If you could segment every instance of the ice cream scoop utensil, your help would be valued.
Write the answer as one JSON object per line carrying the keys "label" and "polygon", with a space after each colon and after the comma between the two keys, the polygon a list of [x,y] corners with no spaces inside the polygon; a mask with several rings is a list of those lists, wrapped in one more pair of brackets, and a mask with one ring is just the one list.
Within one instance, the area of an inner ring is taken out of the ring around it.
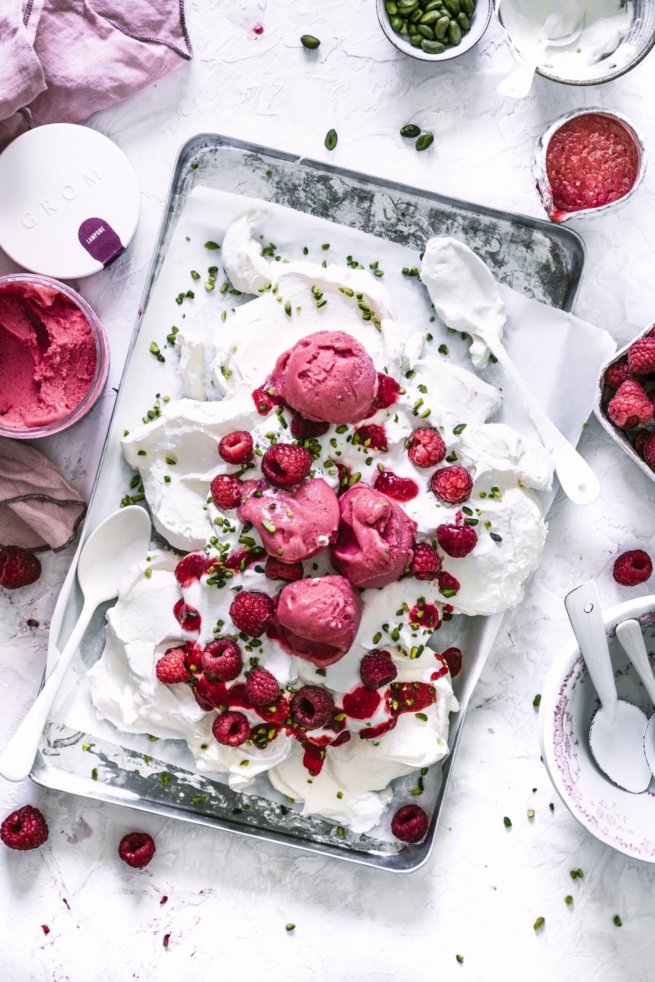
{"label": "ice cream scoop utensil", "polygon": [[[629,619],[618,625],[616,631],[620,643],[633,665],[655,707],[655,680],[644,641],[641,627],[638,621],[634,619]],[[652,714],[649,720],[644,733],[644,752],[652,773],[655,775],[655,714]]]}
{"label": "ice cream scoop utensil", "polygon": [[34,761],[40,738],[52,704],[65,674],[93,615],[99,605],[117,596],[120,582],[130,566],[143,559],[147,552],[151,534],[151,522],[148,513],[138,506],[129,506],[110,515],[90,534],[79,553],[77,567],[77,576],[84,600],[79,618],[65,646],[34,703],[0,757],[0,773],[9,780],[19,781],[28,776]]}
{"label": "ice cream scoop utensil", "polygon": [[601,704],[590,723],[589,742],[592,755],[601,771],[616,785],[632,793],[641,793],[648,788],[652,774],[644,753],[643,738],[648,718],[639,708],[623,700],[618,699],[597,583],[592,580],[573,590],[565,597],[565,605],[580,651]]}

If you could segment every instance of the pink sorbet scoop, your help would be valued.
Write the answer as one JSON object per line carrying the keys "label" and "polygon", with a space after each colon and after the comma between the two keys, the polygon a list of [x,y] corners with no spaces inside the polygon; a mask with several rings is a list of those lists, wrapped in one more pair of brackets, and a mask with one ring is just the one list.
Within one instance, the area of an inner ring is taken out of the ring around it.
{"label": "pink sorbet scoop", "polygon": [[340,576],[333,575],[318,578],[298,580],[285,586],[279,595],[277,614],[279,641],[292,653],[320,667],[328,666],[340,660],[349,650],[352,645],[360,624],[362,610],[360,597],[347,580]]}
{"label": "pink sorbet scoop", "polygon": [[339,504],[335,493],[322,478],[305,480],[295,491],[289,491],[269,487],[263,482],[248,481],[244,483],[245,494],[237,513],[241,521],[251,523],[257,529],[267,553],[286,563],[294,563],[311,557],[335,541],[339,522]]}
{"label": "pink sorbet scoop", "polygon": [[397,580],[412,560],[416,526],[399,505],[380,492],[360,483],[349,489],[339,500],[341,516],[338,538],[333,550],[333,561],[351,583],[360,588],[376,588],[383,587]]}
{"label": "pink sorbet scoop", "polygon": [[325,331],[306,336],[278,358],[273,376],[275,387],[286,403],[310,420],[337,423],[352,423],[362,420],[369,412],[378,390],[378,377],[372,360],[359,342],[346,333]]}

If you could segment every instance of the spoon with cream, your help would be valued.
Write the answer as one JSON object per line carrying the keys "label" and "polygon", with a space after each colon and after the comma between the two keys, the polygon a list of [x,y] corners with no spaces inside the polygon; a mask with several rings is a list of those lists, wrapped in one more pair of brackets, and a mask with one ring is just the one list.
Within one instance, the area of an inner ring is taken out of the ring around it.
{"label": "spoon with cream", "polygon": [[600,494],[600,485],[591,468],[545,413],[511,359],[502,341],[503,328],[506,322],[506,309],[493,276],[483,261],[461,241],[450,237],[434,237],[427,242],[422,262],[421,277],[438,315],[447,326],[461,332],[467,332],[475,336],[470,351],[474,365],[482,368],[491,352],[511,379],[545,447],[550,451],[562,490],[575,504],[591,504]]}
{"label": "spoon with cream", "polygon": [[[575,29],[562,32],[563,26],[560,15],[552,12],[546,19],[544,26],[538,30],[535,37],[521,52],[523,62],[498,85],[497,90],[500,95],[512,98],[525,98],[530,92],[537,68],[541,62],[546,51],[550,47],[565,47],[575,42],[581,35],[584,25],[584,17]],[[501,6],[498,0],[497,9]]]}

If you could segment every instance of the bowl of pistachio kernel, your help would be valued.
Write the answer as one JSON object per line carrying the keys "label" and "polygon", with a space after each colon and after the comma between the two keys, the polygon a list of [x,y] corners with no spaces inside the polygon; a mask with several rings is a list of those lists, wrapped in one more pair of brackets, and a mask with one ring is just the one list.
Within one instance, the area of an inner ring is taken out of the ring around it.
{"label": "bowl of pistachio kernel", "polygon": [[482,38],[490,22],[494,0],[377,0],[378,19],[383,32],[390,42],[403,53],[420,60],[429,61],[447,61],[467,52]]}

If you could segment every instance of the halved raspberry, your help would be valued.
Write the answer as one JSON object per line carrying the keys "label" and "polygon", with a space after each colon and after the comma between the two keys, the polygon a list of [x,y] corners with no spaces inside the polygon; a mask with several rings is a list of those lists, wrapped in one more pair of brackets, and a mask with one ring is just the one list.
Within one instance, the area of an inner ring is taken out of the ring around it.
{"label": "halved raspberry", "polygon": [[283,580],[287,582],[291,582],[303,578],[304,572],[302,561],[290,564],[284,563],[274,557],[270,556],[266,559],[265,568],[265,575],[268,579],[275,580]]}
{"label": "halved raspberry", "polygon": [[412,435],[408,443],[408,454],[413,463],[418,467],[425,468],[438,465],[445,458],[447,449],[444,441],[438,431],[432,428],[418,428]]}
{"label": "halved raspberry", "polygon": [[157,662],[155,668],[155,673],[158,680],[167,684],[174,684],[186,682],[192,677],[186,663],[187,655],[186,649],[179,647],[168,648],[164,654]]}
{"label": "halved raspberry", "polygon": [[326,422],[316,421],[307,419],[298,413],[294,413],[291,422],[291,434],[296,439],[303,440],[317,438],[325,434],[329,429],[330,424]]}
{"label": "halved raspberry", "polygon": [[241,672],[243,665],[242,655],[239,646],[233,639],[225,638],[219,638],[208,643],[202,651],[201,660],[202,667],[209,677],[224,682],[234,680]]}
{"label": "halved raspberry", "polygon": [[424,581],[434,580],[441,569],[441,561],[436,551],[428,543],[417,543],[414,547],[414,556],[410,567],[410,571],[413,576],[418,579]]}
{"label": "halved raspberry", "polygon": [[31,584],[39,579],[41,572],[41,564],[37,557],[27,550],[17,546],[6,546],[0,552],[0,586],[10,590],[17,589]]}
{"label": "halved raspberry", "polygon": [[417,805],[411,804],[400,808],[393,817],[391,824],[391,830],[395,837],[401,841],[414,844],[424,838],[428,828],[428,818],[424,810]]}
{"label": "halved raspberry", "polygon": [[322,727],[330,720],[334,711],[334,702],[332,696],[328,690],[320,686],[307,685],[300,688],[293,697],[291,705],[291,712],[294,719],[297,723],[306,728],[311,729]]}
{"label": "halved raspberry", "polygon": [[607,386],[616,390],[625,381],[631,378],[631,374],[629,369],[627,357],[623,357],[612,364],[605,370],[604,381]]}
{"label": "halved raspberry", "polygon": [[655,337],[649,335],[634,342],[628,350],[627,356],[627,360],[629,371],[634,375],[643,375],[655,372]]}
{"label": "halved raspberry", "polygon": [[156,849],[155,843],[152,837],[148,833],[138,832],[133,832],[125,835],[121,840],[119,844],[118,851],[119,856],[125,863],[134,868],[143,868],[151,861],[155,853]]}
{"label": "halved raspberry", "polygon": [[415,628],[433,631],[437,630],[440,624],[440,615],[439,610],[436,605],[421,601],[410,608],[408,616],[411,625]]}
{"label": "halved raspberry", "polygon": [[386,432],[383,426],[378,424],[368,424],[360,426],[356,429],[353,437],[353,443],[383,452],[388,451],[388,442]]}
{"label": "halved raspberry", "polygon": [[210,492],[215,504],[217,508],[223,510],[235,508],[240,505],[242,496],[242,488],[241,483],[235,475],[219,474],[212,481],[210,487]]}
{"label": "halved raspberry", "polygon": [[191,553],[184,557],[177,565],[175,569],[175,576],[179,584],[185,588],[201,578],[208,570],[213,565],[214,561],[201,553]]}
{"label": "halved raspberry", "polygon": [[378,473],[373,485],[374,489],[383,493],[395,500],[402,502],[410,500],[414,498],[418,495],[419,491],[418,485],[411,478],[404,478],[397,475],[391,470],[386,469]]}
{"label": "halved raspberry", "polygon": [[395,403],[398,399],[401,386],[393,377],[382,373],[378,373],[378,389],[377,394],[372,406],[372,412],[368,415],[372,415],[378,410],[387,408]]}
{"label": "halved raspberry", "polygon": [[266,669],[260,666],[256,666],[249,672],[246,682],[246,693],[251,703],[256,706],[267,706],[272,704],[276,701],[280,694],[280,687],[274,675]]}
{"label": "halved raspberry", "polygon": [[464,524],[460,525],[452,524],[440,524],[436,530],[436,538],[442,549],[450,556],[456,558],[463,558],[473,550],[477,544],[478,538],[474,529],[470,526]]}
{"label": "halved raspberry", "polygon": [[247,717],[243,713],[236,711],[228,711],[216,717],[212,727],[212,731],[215,738],[218,742],[224,745],[235,747],[242,745],[249,738],[250,732],[250,726]]}
{"label": "halved raspberry", "polygon": [[37,848],[44,844],[48,838],[49,831],[45,818],[40,810],[30,805],[26,805],[11,813],[5,818],[0,827],[0,838],[5,845],[10,848],[23,851]]}
{"label": "halved raspberry", "polygon": [[448,667],[451,677],[456,677],[462,669],[462,653],[460,649],[456,647],[450,647],[441,653],[441,655]]}
{"label": "halved raspberry", "polygon": [[312,464],[312,457],[305,448],[297,445],[280,443],[269,447],[262,459],[261,464],[262,473],[269,483],[276,487],[286,488],[298,484],[309,474]]}
{"label": "halved raspberry", "polygon": [[222,438],[219,443],[218,448],[219,455],[228,463],[236,465],[247,463],[251,459],[253,452],[253,440],[251,434],[243,429],[238,431],[233,431]]}
{"label": "halved raspberry", "polygon": [[270,387],[262,386],[252,391],[252,397],[259,415],[265,416],[269,414],[275,406],[280,404],[281,400]]}
{"label": "halved raspberry", "polygon": [[449,504],[458,504],[467,500],[470,496],[473,485],[473,480],[469,472],[461,466],[449,466],[438,470],[433,474],[430,483],[431,489],[440,500]]}
{"label": "halved raspberry", "polygon": [[238,630],[252,637],[258,637],[262,636],[273,619],[274,607],[273,600],[266,594],[258,592],[239,592],[230,605],[229,614]]}
{"label": "halved raspberry", "polygon": [[650,577],[653,571],[653,566],[650,556],[643,550],[631,550],[620,555],[614,563],[613,574],[615,581],[625,586],[634,586],[642,583]]}
{"label": "halved raspberry", "polygon": [[629,378],[621,384],[614,396],[607,405],[607,413],[612,422],[620,428],[629,429],[648,422],[652,419],[654,412],[652,403],[650,398],[640,383]]}
{"label": "halved raspberry", "polygon": [[439,592],[448,599],[456,595],[456,594],[460,589],[460,584],[458,580],[447,571],[441,571],[437,577]]}
{"label": "halved raspberry", "polygon": [[389,652],[381,649],[374,649],[364,655],[360,663],[360,675],[363,683],[368,689],[375,690],[391,683],[397,676],[397,669]]}

